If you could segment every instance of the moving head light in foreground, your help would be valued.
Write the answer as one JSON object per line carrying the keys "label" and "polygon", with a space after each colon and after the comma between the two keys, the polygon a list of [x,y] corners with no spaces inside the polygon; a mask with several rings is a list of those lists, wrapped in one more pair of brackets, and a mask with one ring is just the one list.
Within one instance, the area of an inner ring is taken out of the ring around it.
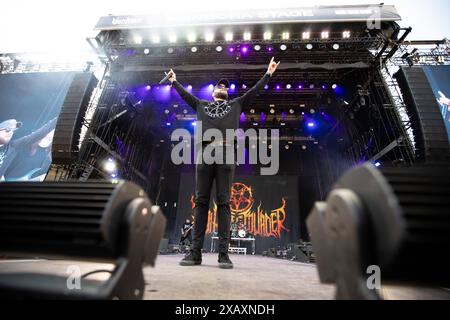
{"label": "moving head light in foreground", "polygon": [[380,299],[378,292],[370,289],[366,282],[370,275],[367,271],[374,267],[379,268],[382,283],[396,283],[439,286],[446,287],[450,284],[450,261],[446,257],[450,251],[450,171],[448,167],[386,168],[379,170],[372,166],[363,166],[350,171],[340,178],[325,202],[316,203],[307,222],[317,260],[319,275],[322,283],[337,284],[337,299]]}
{"label": "moving head light in foreground", "polygon": [[159,248],[159,244],[164,232],[166,220],[158,207],[153,207],[145,192],[135,184],[121,181],[116,184],[103,182],[93,183],[64,182],[52,183],[0,183],[0,253],[22,257],[53,257],[74,260],[88,260],[98,262],[114,262],[115,266],[109,279],[105,283],[81,278],[81,290],[71,290],[66,286],[67,277],[54,275],[22,274],[0,274],[0,296],[11,298],[104,299],[139,299],[143,297],[145,283],[142,268],[144,263],[154,266]]}

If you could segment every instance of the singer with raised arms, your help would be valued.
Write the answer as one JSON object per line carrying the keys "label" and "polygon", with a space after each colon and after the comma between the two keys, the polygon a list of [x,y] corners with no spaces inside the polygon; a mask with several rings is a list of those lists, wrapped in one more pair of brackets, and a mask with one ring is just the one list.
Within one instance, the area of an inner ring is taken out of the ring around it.
{"label": "singer with raised arms", "polygon": [[[185,266],[201,265],[202,261],[201,250],[203,246],[207,224],[209,207],[212,186],[214,179],[216,182],[216,193],[219,245],[219,255],[218,259],[219,267],[225,269],[230,269],[234,267],[228,255],[228,250],[230,239],[229,231],[231,218],[230,203],[230,195],[235,167],[235,163],[216,164],[207,164],[202,161],[197,161],[195,172],[196,181],[195,192],[195,204],[194,219],[195,223],[192,247],[188,254],[180,261],[180,265]],[[215,86],[212,95],[213,102],[199,99],[188,92],[183,87],[177,80],[175,72],[171,69],[162,81],[168,79],[184,101],[197,112],[197,120],[202,122],[202,133],[209,129],[218,129],[225,138],[227,129],[238,130],[241,111],[248,107],[270,80],[280,63],[276,63],[273,57],[269,64],[267,71],[254,87],[250,89],[243,95],[232,100],[228,99],[229,82],[225,79],[220,79]],[[203,141],[202,148],[213,146],[215,151],[226,153],[227,148],[233,147],[225,141]]]}

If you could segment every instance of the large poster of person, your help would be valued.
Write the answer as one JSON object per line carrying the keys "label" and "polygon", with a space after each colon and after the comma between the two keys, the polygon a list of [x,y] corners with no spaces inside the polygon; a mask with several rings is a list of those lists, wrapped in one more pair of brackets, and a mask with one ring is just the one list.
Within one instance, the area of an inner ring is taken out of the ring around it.
{"label": "large poster of person", "polygon": [[54,131],[61,108],[73,78],[74,72],[50,72],[48,73],[32,73],[4,74],[0,75],[0,182],[7,181],[43,181],[51,164],[51,150]]}
{"label": "large poster of person", "polygon": [[423,67],[424,71],[427,76],[437,100],[440,110],[445,122],[448,135],[450,142],[450,66],[427,66]]}

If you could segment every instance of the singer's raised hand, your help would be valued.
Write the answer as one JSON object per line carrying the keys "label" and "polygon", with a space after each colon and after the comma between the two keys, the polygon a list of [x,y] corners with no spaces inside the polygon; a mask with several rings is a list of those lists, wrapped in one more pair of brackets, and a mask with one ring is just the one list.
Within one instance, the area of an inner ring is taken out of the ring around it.
{"label": "singer's raised hand", "polygon": [[169,79],[169,80],[172,84],[175,80],[176,82],[176,75],[175,73],[171,68],[169,74],[171,74],[170,78]]}

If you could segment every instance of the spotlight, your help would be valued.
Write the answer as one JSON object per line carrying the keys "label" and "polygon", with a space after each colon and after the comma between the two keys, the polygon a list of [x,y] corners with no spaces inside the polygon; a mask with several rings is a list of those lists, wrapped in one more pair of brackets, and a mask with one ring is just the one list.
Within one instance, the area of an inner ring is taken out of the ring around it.
{"label": "spotlight", "polygon": [[340,46],[340,45],[336,43],[334,44],[333,45],[333,49],[335,50],[339,50]]}
{"label": "spotlight", "polygon": [[152,37],[152,41],[155,45],[156,44],[160,43],[160,37],[157,35],[153,35]]}
{"label": "spotlight", "polygon": [[149,85],[148,85],[144,88],[148,91],[152,90],[151,89],[151,86]]}
{"label": "spotlight", "polygon": [[242,89],[247,89],[247,87],[244,83],[242,86]]}
{"label": "spotlight", "polygon": [[233,34],[229,32],[225,34],[225,40],[228,41],[232,41],[233,39]]}
{"label": "spotlight", "polygon": [[172,54],[174,51],[174,49],[172,48],[168,48],[167,52],[170,54]]}
{"label": "spotlight", "polygon": [[302,37],[304,39],[310,39],[310,32],[303,32]]}
{"label": "spotlight", "polygon": [[260,51],[261,50],[261,46],[259,45],[255,45],[254,48],[255,51]]}
{"label": "spotlight", "polygon": [[290,114],[294,114],[295,112],[295,110],[294,109],[290,109],[289,112]]}
{"label": "spotlight", "polygon": [[[169,127],[173,124],[170,122],[166,122],[166,126]],[[163,142],[165,141],[160,141]]]}
{"label": "spotlight", "polygon": [[282,38],[283,40],[287,40],[291,37],[290,36],[289,32],[283,32],[282,34]]}
{"label": "spotlight", "polygon": [[272,52],[273,51],[273,47],[272,46],[268,46],[267,49],[268,52]]}
{"label": "spotlight", "polygon": [[291,89],[292,88],[291,84],[287,84],[286,87],[287,89]]}
{"label": "spotlight", "polygon": [[264,40],[270,40],[272,37],[272,33],[270,32],[264,32],[263,37]]}
{"label": "spotlight", "polygon": [[332,89],[337,89],[337,84],[333,84],[332,87]]}
{"label": "spotlight", "polygon": [[228,50],[229,53],[233,53],[235,50],[235,48],[233,47],[229,47]]}
{"label": "spotlight", "polygon": [[265,85],[264,88],[265,90],[269,89],[269,85]]}
{"label": "spotlight", "polygon": [[135,36],[134,39],[135,44],[142,44],[143,39],[142,38],[141,36]]}
{"label": "spotlight", "polygon": [[270,109],[270,114],[275,114],[275,109]]}
{"label": "spotlight", "polygon": [[267,148],[272,149],[272,145],[271,144],[267,146],[269,147]]}
{"label": "spotlight", "polygon": [[310,111],[311,114],[314,114],[315,113],[315,109],[311,108]]}
{"label": "spotlight", "polygon": [[211,83],[208,87],[209,90],[213,90],[214,89],[214,85],[212,84]]}
{"label": "spotlight", "polygon": [[328,39],[329,37],[329,32],[327,31],[325,31],[321,33],[321,38],[324,39]]}
{"label": "spotlight", "polygon": [[304,87],[301,85],[302,84],[298,85],[298,89],[302,89]]}
{"label": "spotlight", "polygon": [[191,52],[194,53],[196,53],[198,51],[197,46],[196,48],[195,46],[191,48]]}
{"label": "spotlight", "polygon": [[312,89],[316,88],[315,87],[315,85],[314,84],[310,84],[309,88]]}
{"label": "spotlight", "polygon": [[188,42],[195,42],[197,38],[195,33],[189,33],[188,36]]}
{"label": "spotlight", "polygon": [[313,45],[309,43],[309,44],[306,45],[307,50],[312,50],[313,49]]}
{"label": "spotlight", "polygon": [[251,109],[250,112],[252,114],[256,113],[255,112],[255,109]]}
{"label": "spotlight", "polygon": [[231,90],[235,90],[236,89],[236,85],[235,84],[231,84],[230,87]]}
{"label": "spotlight", "polygon": [[280,47],[280,50],[285,51],[287,48],[288,47],[284,44],[283,43]]}
{"label": "spotlight", "polygon": [[374,167],[380,167],[381,165],[381,163],[380,162],[376,162],[374,165],[376,166]]}
{"label": "spotlight", "polygon": [[151,52],[150,51],[147,47],[145,50],[144,48],[144,54],[147,55]]}
{"label": "spotlight", "polygon": [[248,53],[249,49],[249,47],[247,46],[242,46],[244,47],[241,47],[240,51],[242,51],[240,52],[244,54]]}
{"label": "spotlight", "polygon": [[192,88],[192,85],[188,85],[187,88],[188,90],[192,90],[193,86]]}
{"label": "spotlight", "polygon": [[188,114],[188,110],[187,109],[183,109],[183,114]]}
{"label": "spotlight", "polygon": [[169,42],[171,43],[175,43],[177,40],[177,36],[174,34],[170,34],[169,37]]}
{"label": "spotlight", "polygon": [[166,109],[165,110],[164,112],[166,115],[170,113],[170,110]]}
{"label": "spotlight", "polygon": [[311,128],[315,127],[315,124],[312,122],[310,122],[307,124],[309,128]]}
{"label": "spotlight", "polygon": [[196,121],[194,121],[190,124],[195,127],[197,125]]}
{"label": "spotlight", "polygon": [[251,39],[251,33],[249,32],[245,32],[243,36],[243,40],[248,41],[252,40]]}
{"label": "spotlight", "polygon": [[291,149],[290,148],[290,147],[287,143],[285,146],[286,151],[287,150]]}
{"label": "spotlight", "polygon": [[212,42],[214,39],[214,34],[212,33],[209,33],[205,34],[205,41],[208,42]]}
{"label": "spotlight", "polygon": [[281,86],[280,85],[276,85],[275,89],[276,88],[278,90],[282,89],[281,88]]}
{"label": "spotlight", "polygon": [[302,150],[306,150],[307,148],[307,146],[306,145],[302,145]]}
{"label": "spotlight", "polygon": [[104,170],[108,173],[116,173],[117,169],[117,163],[113,160],[115,159],[110,158],[106,161],[105,161],[103,166]]}
{"label": "spotlight", "polygon": [[343,38],[348,39],[346,38],[350,38],[351,34],[351,32],[349,31],[344,31],[343,34]]}

